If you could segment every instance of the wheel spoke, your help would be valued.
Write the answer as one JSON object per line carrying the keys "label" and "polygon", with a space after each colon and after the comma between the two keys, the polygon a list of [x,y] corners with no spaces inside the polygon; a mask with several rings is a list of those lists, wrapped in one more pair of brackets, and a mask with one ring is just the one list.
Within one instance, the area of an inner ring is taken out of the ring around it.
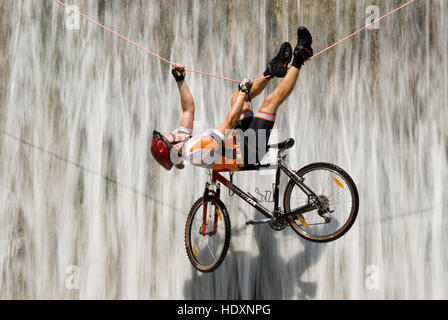
{"label": "wheel spoke", "polygon": [[339,190],[335,189],[338,191],[334,191],[328,196],[329,198],[341,193],[347,193],[347,190]]}
{"label": "wheel spoke", "polygon": [[211,242],[213,246],[213,241],[208,241],[206,245],[209,250],[212,257],[213,257],[213,261],[216,261],[216,258],[214,254],[213,255],[213,250],[210,248],[209,243],[210,242]]}

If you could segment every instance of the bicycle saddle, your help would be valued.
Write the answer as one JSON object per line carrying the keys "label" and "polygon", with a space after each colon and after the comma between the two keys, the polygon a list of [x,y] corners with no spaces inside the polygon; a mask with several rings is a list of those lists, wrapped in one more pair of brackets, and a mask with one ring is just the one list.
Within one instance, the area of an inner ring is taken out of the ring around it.
{"label": "bicycle saddle", "polygon": [[278,149],[280,150],[284,150],[289,149],[293,147],[295,143],[295,140],[291,138],[290,138],[286,140],[276,144],[268,145],[268,148]]}

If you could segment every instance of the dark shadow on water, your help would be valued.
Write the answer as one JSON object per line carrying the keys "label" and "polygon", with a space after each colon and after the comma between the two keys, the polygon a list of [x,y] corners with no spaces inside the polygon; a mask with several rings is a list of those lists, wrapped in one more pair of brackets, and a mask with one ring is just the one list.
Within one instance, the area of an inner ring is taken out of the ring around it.
{"label": "dark shadow on water", "polygon": [[[283,239],[267,225],[248,227],[255,228],[253,233],[259,253],[247,251],[233,251],[231,247],[222,265],[214,273],[204,274],[192,269],[191,279],[186,281],[184,287],[184,294],[186,299],[304,299],[313,299],[316,295],[318,284],[314,282],[307,282],[302,280],[303,273],[317,263],[325,248],[325,244],[318,244],[307,241],[295,234],[289,226],[283,232],[293,233],[296,237],[289,237]],[[287,246],[293,251],[297,251],[297,248],[303,248],[298,253],[286,260],[280,255],[278,246],[281,241],[294,241]],[[232,229],[232,241],[236,241],[236,236],[245,230],[245,226],[238,230]]]}

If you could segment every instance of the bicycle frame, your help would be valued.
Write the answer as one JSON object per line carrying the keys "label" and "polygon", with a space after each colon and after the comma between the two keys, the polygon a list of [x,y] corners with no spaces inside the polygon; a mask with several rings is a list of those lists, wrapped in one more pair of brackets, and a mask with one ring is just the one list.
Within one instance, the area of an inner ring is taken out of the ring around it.
{"label": "bicycle frame", "polygon": [[[202,197],[194,202],[188,216],[185,231],[185,244],[189,260],[198,271],[209,272],[216,270],[222,263],[229,249],[232,230],[229,212],[225,204],[220,197],[222,183],[229,191],[229,196],[235,194],[259,212],[265,216],[259,220],[250,220],[245,222],[245,226],[267,224],[275,231],[282,231],[289,225],[295,233],[306,240],[318,243],[330,242],[340,238],[351,228],[357,216],[359,205],[359,198],[356,186],[350,176],[342,169],[334,164],[321,162],[308,164],[297,171],[290,170],[284,161],[285,157],[281,155],[283,151],[289,149],[292,144],[291,139],[275,145],[279,151],[276,161],[266,165],[254,165],[237,168],[233,165],[229,170],[211,170],[207,179]],[[266,170],[272,169],[275,174],[275,183],[273,183],[273,203],[266,208],[261,204],[267,197],[257,198],[248,192],[244,191],[233,183],[233,172]],[[342,221],[331,214],[338,208],[337,203],[345,204],[348,200],[344,192],[341,200],[337,194],[334,200],[340,202],[333,203],[332,195],[341,191],[338,186],[350,193],[350,207],[343,206],[339,211],[349,213],[349,216]],[[283,206],[280,202],[280,180],[282,171],[288,176],[286,189],[282,183]],[[321,229],[320,225],[329,224],[332,220],[337,222]],[[293,200],[297,193],[302,200],[297,202]],[[226,176],[223,172],[229,172],[230,177]],[[344,180],[343,184],[338,178]]]}
{"label": "bicycle frame", "polygon": [[[303,178],[299,177],[284,164],[281,158],[279,158],[276,164],[271,164],[246,167],[235,171],[240,172],[260,170],[265,170],[274,168],[276,169],[274,193],[274,209],[272,212],[265,207],[254,197],[243,191],[230,181],[225,178],[220,172],[212,170],[211,180],[212,184],[216,184],[217,181],[221,183],[243,200],[265,216],[265,217],[269,219],[260,221],[257,223],[266,223],[279,216],[296,216],[316,209],[320,203],[319,197],[307,186],[303,183]],[[298,208],[286,214],[282,214],[279,205],[279,188],[281,171],[283,172],[296,183],[299,188],[307,195],[310,200],[308,204]],[[206,187],[205,193],[209,192],[208,188]],[[205,214],[204,216],[204,224],[205,222]]]}

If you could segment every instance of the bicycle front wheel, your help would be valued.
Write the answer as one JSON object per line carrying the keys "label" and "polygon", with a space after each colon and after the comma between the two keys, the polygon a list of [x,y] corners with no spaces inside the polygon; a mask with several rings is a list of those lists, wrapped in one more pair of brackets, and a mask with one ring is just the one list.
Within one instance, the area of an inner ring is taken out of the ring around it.
{"label": "bicycle front wheel", "polygon": [[192,207],[188,216],[185,231],[185,244],[188,257],[194,268],[201,272],[211,272],[217,269],[223,261],[227,253],[230,242],[230,234],[231,232],[230,221],[226,207],[219,199],[213,196],[208,196],[208,201],[204,201],[203,197],[197,200]]}
{"label": "bicycle front wheel", "polygon": [[[328,242],[336,240],[345,234],[352,226],[357,216],[359,205],[359,198],[357,189],[355,184],[349,175],[342,169],[332,164],[326,163],[316,163],[307,166],[299,170],[296,174],[304,179],[303,183],[315,193],[319,197],[320,205],[316,209],[305,213],[300,216],[293,216],[289,217],[289,223],[293,230],[300,236],[308,240],[315,242]],[[287,185],[284,196],[284,207],[286,214],[299,208],[310,204],[313,200],[309,198],[292,179]]]}

